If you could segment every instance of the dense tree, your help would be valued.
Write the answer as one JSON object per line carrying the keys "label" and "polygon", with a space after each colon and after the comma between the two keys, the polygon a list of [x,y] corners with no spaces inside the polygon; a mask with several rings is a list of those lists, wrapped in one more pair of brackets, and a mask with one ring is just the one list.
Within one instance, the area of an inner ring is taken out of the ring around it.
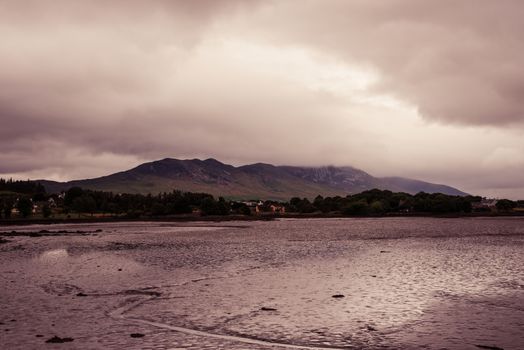
{"label": "dense tree", "polygon": [[32,213],[33,206],[33,202],[29,198],[25,197],[21,197],[18,201],[16,205],[17,208],[21,216],[25,218],[30,216]]}
{"label": "dense tree", "polygon": [[224,198],[220,197],[218,201],[215,201],[212,197],[210,198],[208,197],[203,200],[200,207],[203,215],[228,215],[230,212],[230,205],[226,202]]}
{"label": "dense tree", "polygon": [[[52,198],[57,212],[95,213],[99,213],[136,218],[143,216],[162,216],[188,214],[199,210],[204,215],[223,215],[236,214],[251,215],[251,210],[245,203],[228,201],[221,197],[216,200],[211,194],[176,191],[163,193],[157,195],[125,194],[115,194],[111,192],[95,191],[74,187],[66,191],[63,197],[56,194],[48,195],[40,184],[29,181],[0,180],[0,211],[5,219],[9,219],[14,205],[24,217],[31,215],[33,203],[41,207],[43,217],[49,217],[52,212],[48,200]],[[431,194],[422,192],[415,195],[404,193],[396,193],[386,190],[373,189],[352,195],[328,197],[318,196],[311,201],[307,198],[292,197],[287,204],[268,200],[260,206],[263,211],[270,213],[273,206],[285,205],[286,212],[307,214],[334,213],[351,216],[381,215],[400,214],[405,215],[410,213],[421,214],[441,214],[470,213],[474,204],[477,212],[482,198],[473,196],[454,196],[435,193]],[[517,206],[524,207],[524,201],[500,200],[497,205],[498,211],[511,211]]]}
{"label": "dense tree", "polygon": [[72,208],[74,202],[77,198],[81,197],[84,193],[83,189],[79,187],[72,187],[65,192],[64,205],[67,207]]}
{"label": "dense tree", "polygon": [[368,214],[369,207],[367,202],[365,200],[361,199],[357,201],[352,201],[346,204],[342,209],[342,213],[346,215],[361,215]]}
{"label": "dense tree", "polygon": [[247,215],[251,215],[251,211],[250,208],[244,203],[235,201],[230,204],[231,208],[232,211],[237,214]]}
{"label": "dense tree", "polygon": [[497,210],[502,211],[509,211],[516,207],[517,207],[517,203],[513,201],[506,199],[502,199],[497,201],[496,206]]}
{"label": "dense tree", "polygon": [[72,203],[72,208],[75,212],[80,213],[88,213],[92,214],[97,211],[96,201],[95,200],[90,194],[85,193],[75,198],[74,199]]}
{"label": "dense tree", "polygon": [[[321,210],[316,207],[306,198],[301,199],[297,197],[293,197],[290,201],[290,205],[289,206],[288,211],[302,213],[312,213],[316,211]],[[320,203],[320,198],[322,197],[317,197],[317,203]]]}
{"label": "dense tree", "polygon": [[0,192],[4,191],[7,192],[12,192],[22,194],[28,194],[32,195],[35,194],[44,193],[45,195],[45,190],[44,186],[37,182],[32,181],[28,180],[26,181],[20,180],[16,180],[8,179],[8,180],[0,178]]}
{"label": "dense tree", "polygon": [[42,214],[44,218],[47,218],[51,216],[52,212],[52,211],[50,207],[47,203],[42,206]]}
{"label": "dense tree", "polygon": [[154,203],[151,208],[151,214],[154,216],[158,216],[165,215],[167,211],[166,207],[164,204],[160,203]]}
{"label": "dense tree", "polygon": [[2,209],[4,216],[5,219],[7,219],[11,218],[11,213],[13,208],[14,202],[14,200],[9,198],[7,198],[2,201]]}
{"label": "dense tree", "polygon": [[373,214],[383,214],[385,211],[385,206],[382,201],[378,200],[374,200],[369,206],[369,211]]}
{"label": "dense tree", "polygon": [[[317,211],[325,213],[330,212],[335,212],[350,216],[355,215],[359,216],[366,215],[382,215],[390,213],[428,213],[435,214],[458,213],[470,213],[472,210],[472,203],[481,201],[481,197],[465,196],[454,196],[437,193],[431,194],[422,192],[415,195],[411,195],[406,193],[395,193],[388,190],[373,189],[356,194],[343,197],[327,197],[317,196],[311,204],[305,199],[301,199],[297,197],[292,198],[287,205],[287,212],[293,212],[304,213]],[[309,207],[310,204],[313,208]]]}

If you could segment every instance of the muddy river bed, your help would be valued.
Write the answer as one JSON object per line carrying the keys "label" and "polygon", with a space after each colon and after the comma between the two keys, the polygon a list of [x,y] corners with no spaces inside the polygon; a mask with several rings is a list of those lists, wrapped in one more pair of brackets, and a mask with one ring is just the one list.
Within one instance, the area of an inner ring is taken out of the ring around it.
{"label": "muddy river bed", "polygon": [[372,219],[320,219],[278,220],[269,222],[185,223],[138,222],[128,223],[0,227],[0,349],[516,349],[524,349],[524,220],[516,218],[437,219],[433,218],[376,218]]}

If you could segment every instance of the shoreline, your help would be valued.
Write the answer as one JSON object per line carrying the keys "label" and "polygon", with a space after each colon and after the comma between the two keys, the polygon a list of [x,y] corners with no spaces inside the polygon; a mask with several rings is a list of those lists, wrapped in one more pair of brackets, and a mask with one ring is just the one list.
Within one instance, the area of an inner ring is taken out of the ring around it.
{"label": "shoreline", "polygon": [[248,216],[244,215],[208,216],[197,216],[193,215],[175,216],[142,217],[138,218],[114,217],[92,217],[70,218],[59,219],[55,218],[29,218],[23,219],[21,218],[5,220],[0,218],[0,226],[16,226],[39,225],[72,224],[106,223],[125,222],[207,222],[252,221],[269,221],[277,219],[325,219],[336,218],[340,219],[347,218],[373,218],[377,219],[386,218],[440,218],[444,219],[455,218],[491,218],[524,217],[524,212],[519,213],[470,213],[466,214],[462,213],[440,214],[416,213],[404,214],[398,213],[383,215],[352,215],[352,216],[337,214],[305,214],[293,213],[272,215],[274,214],[256,215]]}

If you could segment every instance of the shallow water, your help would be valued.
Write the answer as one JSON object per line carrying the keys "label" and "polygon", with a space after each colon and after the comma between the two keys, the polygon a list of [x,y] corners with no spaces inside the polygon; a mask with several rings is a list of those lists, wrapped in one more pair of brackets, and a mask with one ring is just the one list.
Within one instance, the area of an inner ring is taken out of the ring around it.
{"label": "shallow water", "polygon": [[[320,349],[336,348],[361,349],[479,349],[478,345],[524,350],[524,220],[512,218],[485,219],[386,218],[382,219],[347,219],[281,220],[269,222],[187,223],[128,223],[10,227],[0,231],[79,230],[92,232],[85,235],[69,234],[51,237],[6,237],[12,242],[0,245],[0,346],[7,349],[71,348],[76,349],[270,349],[287,348]],[[75,338],[67,344],[45,344],[53,335]],[[142,333],[145,337],[131,338],[130,333]]]}

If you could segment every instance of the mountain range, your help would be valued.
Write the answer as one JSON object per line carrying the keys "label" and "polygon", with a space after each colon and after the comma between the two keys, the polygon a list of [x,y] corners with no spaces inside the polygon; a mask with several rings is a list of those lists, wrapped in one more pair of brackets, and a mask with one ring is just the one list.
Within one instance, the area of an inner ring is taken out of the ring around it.
{"label": "mountain range", "polygon": [[420,192],[434,193],[438,192],[451,195],[465,195],[467,194],[453,187],[400,177],[375,177],[361,170],[351,167],[337,167],[333,166],[319,167],[278,166],[260,163],[235,167],[213,159],[201,160],[197,159],[183,160],[168,158],[142,164],[132,169],[97,178],[60,182],[40,180],[49,193],[60,192],[74,186],[95,190],[111,191],[117,193],[129,193],[154,194],[176,190],[195,192],[202,192],[233,199],[263,199],[288,200],[293,196],[312,198],[318,195],[331,196],[352,194],[375,188],[414,194]]}

